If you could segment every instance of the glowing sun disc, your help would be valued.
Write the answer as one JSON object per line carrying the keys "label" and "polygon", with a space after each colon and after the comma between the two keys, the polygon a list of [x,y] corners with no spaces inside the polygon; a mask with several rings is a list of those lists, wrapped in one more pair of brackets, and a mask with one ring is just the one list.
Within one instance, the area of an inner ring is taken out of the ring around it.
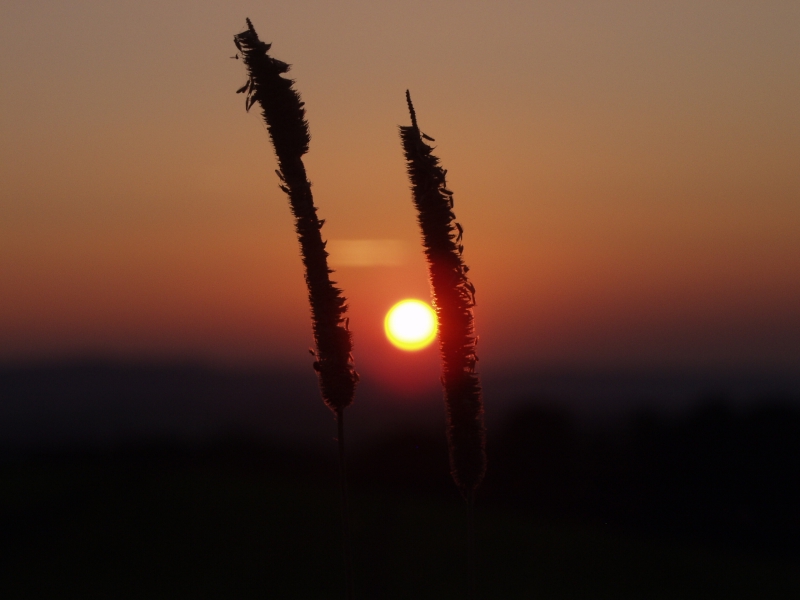
{"label": "glowing sun disc", "polygon": [[435,339],[437,332],[436,316],[432,308],[426,303],[419,300],[409,299],[398,302],[392,307],[387,314],[384,322],[386,335],[393,345],[401,349],[409,351],[419,350],[427,346]]}

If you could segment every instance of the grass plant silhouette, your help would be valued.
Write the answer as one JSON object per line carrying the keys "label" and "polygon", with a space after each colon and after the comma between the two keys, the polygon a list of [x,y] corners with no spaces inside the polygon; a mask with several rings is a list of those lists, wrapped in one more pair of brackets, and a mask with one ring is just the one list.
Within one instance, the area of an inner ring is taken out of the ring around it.
{"label": "grass plant silhouette", "polygon": [[412,125],[399,128],[421,232],[423,245],[428,264],[433,304],[437,316],[444,392],[447,416],[447,436],[451,473],[456,484],[467,501],[470,589],[474,595],[474,492],[483,479],[486,467],[484,413],[480,382],[475,369],[477,358],[472,309],[475,304],[475,289],[467,277],[468,268],[462,260],[462,226],[455,221],[453,193],[447,188],[445,171],[425,140],[435,141],[420,131],[410,93],[405,91]]}
{"label": "grass plant silhouette", "polygon": [[475,367],[477,359],[472,309],[475,303],[475,290],[467,276],[468,268],[461,259],[463,227],[455,221],[453,194],[446,186],[446,171],[439,166],[439,160],[424,139],[434,141],[419,130],[409,91],[406,96],[412,122],[412,126],[400,126],[400,133],[411,183],[414,203],[417,209],[424,250],[428,263],[433,303],[438,322],[443,384],[448,418],[447,431],[451,470],[454,481],[465,496],[470,497],[484,477],[486,465],[483,407],[480,382]]}
{"label": "grass plant silhouette", "polygon": [[269,56],[270,44],[261,42],[251,22],[247,19],[247,29],[233,37],[250,79],[236,92],[245,94],[247,111],[258,101],[275,150],[279,168],[276,172],[281,182],[280,187],[288,196],[300,245],[311,310],[315,345],[313,366],[318,374],[320,389],[324,402],[334,413],[337,421],[345,575],[348,599],[353,595],[352,565],[344,452],[344,409],[352,403],[358,376],[353,365],[351,336],[345,316],[346,300],[329,276],[333,271],[328,268],[326,245],[320,233],[325,220],[318,219],[302,157],[308,150],[310,136],[302,102],[297,91],[293,89],[293,81],[281,76],[289,70],[288,64]]}

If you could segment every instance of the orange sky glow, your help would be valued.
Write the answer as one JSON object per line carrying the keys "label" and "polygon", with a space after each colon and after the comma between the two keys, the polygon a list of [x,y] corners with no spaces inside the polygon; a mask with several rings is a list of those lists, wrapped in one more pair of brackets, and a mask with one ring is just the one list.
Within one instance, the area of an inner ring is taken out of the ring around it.
{"label": "orange sky glow", "polygon": [[[249,17],[276,57],[289,62],[308,111],[312,139],[306,165],[342,288],[349,299],[356,365],[389,377],[396,361],[435,379],[438,367],[435,347],[410,356],[390,346],[382,329],[387,309],[403,298],[428,298],[427,276],[396,126],[408,123],[404,94],[410,88],[422,130],[433,138],[455,196],[455,212],[464,229],[464,258],[477,291],[476,323],[482,369],[552,364],[613,365],[754,365],[800,368],[800,4],[794,2],[457,2],[453,1],[349,2],[51,2],[14,0],[3,4],[0,39],[0,361],[19,361],[90,356],[207,361],[228,364],[305,364],[312,339],[303,273],[287,200],[278,188],[273,151],[257,111],[246,113],[238,89],[246,78],[231,38]],[[381,250],[375,264],[358,263],[364,240]]]}

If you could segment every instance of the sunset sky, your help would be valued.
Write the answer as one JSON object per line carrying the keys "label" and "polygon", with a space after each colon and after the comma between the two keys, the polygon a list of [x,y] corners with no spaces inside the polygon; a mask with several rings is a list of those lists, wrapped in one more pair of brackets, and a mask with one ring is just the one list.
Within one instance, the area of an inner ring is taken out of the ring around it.
{"label": "sunset sky", "polygon": [[196,360],[219,364],[310,365],[311,328],[302,267],[287,198],[278,188],[273,150],[258,111],[245,112],[244,97],[233,92],[247,80],[232,39],[249,17],[274,56],[288,62],[306,105],[312,140],[306,164],[338,280],[350,303],[356,367],[378,373],[401,363],[434,374],[438,366],[435,348],[409,358],[386,341],[382,324],[387,309],[405,297],[429,299],[428,283],[397,128],[409,122],[403,93],[410,88],[422,130],[433,138],[455,196],[455,212],[464,229],[464,257],[477,290],[476,325],[483,371],[562,365],[599,366],[800,367],[800,3],[793,1],[398,1],[70,1],[5,0],[0,14],[0,360],[11,362],[93,357],[145,360]]}

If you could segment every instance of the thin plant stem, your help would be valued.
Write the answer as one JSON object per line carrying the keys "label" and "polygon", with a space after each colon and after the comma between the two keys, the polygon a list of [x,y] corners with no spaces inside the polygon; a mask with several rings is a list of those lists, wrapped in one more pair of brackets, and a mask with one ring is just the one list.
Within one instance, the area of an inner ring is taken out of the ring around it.
{"label": "thin plant stem", "polygon": [[338,447],[340,490],[340,499],[342,530],[342,543],[345,583],[346,583],[346,599],[350,600],[354,599],[354,581],[352,551],[351,534],[349,512],[349,498],[347,482],[344,435],[343,409],[339,409],[336,413],[338,432]]}
{"label": "thin plant stem", "polygon": [[477,596],[477,587],[476,583],[477,569],[475,532],[475,491],[472,490],[466,494],[467,540],[468,586],[468,600],[476,600]]}

